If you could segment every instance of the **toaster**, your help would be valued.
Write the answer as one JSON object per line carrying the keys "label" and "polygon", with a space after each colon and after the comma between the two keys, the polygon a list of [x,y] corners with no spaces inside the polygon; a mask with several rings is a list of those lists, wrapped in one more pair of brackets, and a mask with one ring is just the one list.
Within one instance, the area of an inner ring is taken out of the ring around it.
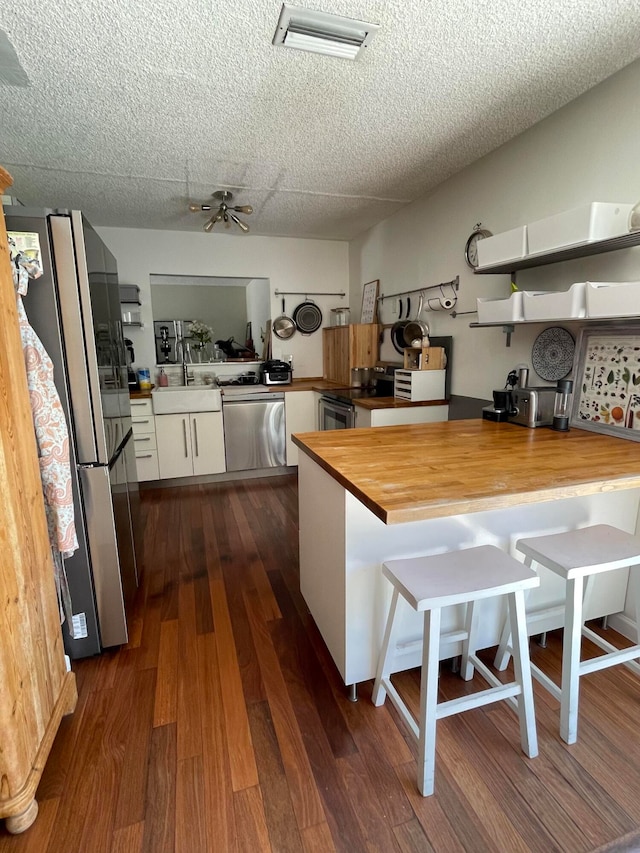
{"label": "toaster", "polygon": [[550,426],[553,421],[553,416],[556,388],[545,386],[535,387],[516,388],[511,391],[512,405],[508,415],[509,422],[529,427]]}

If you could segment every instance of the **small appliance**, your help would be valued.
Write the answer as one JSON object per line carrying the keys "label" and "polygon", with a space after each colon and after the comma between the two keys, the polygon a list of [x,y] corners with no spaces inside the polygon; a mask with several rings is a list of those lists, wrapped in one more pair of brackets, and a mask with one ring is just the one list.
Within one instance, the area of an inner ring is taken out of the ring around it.
{"label": "small appliance", "polygon": [[279,385],[290,384],[292,380],[292,371],[290,365],[283,361],[277,360],[269,360],[262,363],[260,370],[261,383],[265,385]]}
{"label": "small appliance", "polygon": [[128,338],[124,338],[126,360],[128,380],[128,385],[129,391],[135,391],[139,390],[138,378],[136,372],[133,368],[133,364],[135,361],[135,354],[132,341]]}
{"label": "small appliance", "polygon": [[154,332],[156,352],[156,364],[179,364],[184,362],[184,340],[189,336],[188,327],[192,321],[188,320],[160,320],[154,321]]}
{"label": "small appliance", "polygon": [[550,426],[553,421],[556,386],[540,386],[528,388],[517,388],[510,391],[513,407],[508,417],[509,422],[529,427]]}
{"label": "small appliance", "polygon": [[509,389],[497,389],[492,392],[494,404],[483,408],[482,413],[483,419],[489,420],[495,422],[506,422],[509,418],[509,416],[513,409],[512,391]]}

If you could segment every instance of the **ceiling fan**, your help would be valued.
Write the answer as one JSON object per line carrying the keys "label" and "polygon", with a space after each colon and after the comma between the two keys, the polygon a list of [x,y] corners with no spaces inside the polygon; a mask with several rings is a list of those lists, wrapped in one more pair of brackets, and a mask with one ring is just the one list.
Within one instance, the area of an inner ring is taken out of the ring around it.
{"label": "ceiling fan", "polygon": [[[207,222],[203,226],[205,232],[210,232],[218,222],[224,222],[225,228],[229,228],[232,221],[245,233],[249,232],[249,226],[234,214],[241,213],[248,215],[252,214],[254,208],[250,205],[244,205],[230,206],[233,199],[233,192],[226,191],[217,191],[212,194],[212,198],[219,202],[219,206],[216,211]],[[188,205],[191,212],[212,211],[213,207],[207,204],[197,204],[193,203]]]}

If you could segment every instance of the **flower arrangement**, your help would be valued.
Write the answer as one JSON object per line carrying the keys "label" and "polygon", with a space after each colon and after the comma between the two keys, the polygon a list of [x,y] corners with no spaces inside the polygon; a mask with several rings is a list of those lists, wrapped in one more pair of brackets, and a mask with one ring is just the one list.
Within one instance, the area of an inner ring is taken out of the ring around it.
{"label": "flower arrangement", "polygon": [[192,321],[189,326],[189,330],[190,336],[196,339],[201,346],[211,341],[213,336],[213,329],[209,326],[200,321]]}

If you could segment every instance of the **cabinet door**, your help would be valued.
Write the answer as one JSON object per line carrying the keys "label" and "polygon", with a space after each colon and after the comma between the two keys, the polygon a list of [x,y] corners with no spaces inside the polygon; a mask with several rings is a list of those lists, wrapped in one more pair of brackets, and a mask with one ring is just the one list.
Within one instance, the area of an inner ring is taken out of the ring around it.
{"label": "cabinet door", "polygon": [[171,414],[169,415],[159,415],[155,416],[157,450],[160,479],[180,477],[193,475],[193,468],[191,451],[189,414]]}
{"label": "cabinet door", "polygon": [[291,434],[313,431],[317,430],[317,411],[319,395],[312,391],[290,391],[285,393],[286,452],[286,465],[298,465],[298,448],[291,440]]}
{"label": "cabinet door", "polygon": [[332,327],[323,329],[323,372],[324,378],[341,383],[346,386],[351,384],[350,379],[349,348],[350,326]]}
{"label": "cabinet door", "polygon": [[190,415],[190,426],[193,468],[193,475],[224,473],[226,469],[222,412],[205,412]]}

